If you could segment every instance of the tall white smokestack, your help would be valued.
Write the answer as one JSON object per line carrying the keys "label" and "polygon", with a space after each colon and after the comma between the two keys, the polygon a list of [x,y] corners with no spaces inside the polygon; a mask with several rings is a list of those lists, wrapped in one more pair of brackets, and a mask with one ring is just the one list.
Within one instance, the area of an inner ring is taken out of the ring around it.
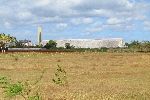
{"label": "tall white smokestack", "polygon": [[40,26],[38,26],[38,45],[40,45],[42,40],[42,27]]}

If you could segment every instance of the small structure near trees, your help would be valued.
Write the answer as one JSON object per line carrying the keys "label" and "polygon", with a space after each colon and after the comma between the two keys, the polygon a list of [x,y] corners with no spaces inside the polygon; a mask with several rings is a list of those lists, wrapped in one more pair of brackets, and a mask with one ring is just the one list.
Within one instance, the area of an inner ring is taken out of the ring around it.
{"label": "small structure near trees", "polygon": [[17,43],[17,46],[20,47],[28,47],[33,46],[31,40],[25,40],[27,39],[23,40],[19,40]]}

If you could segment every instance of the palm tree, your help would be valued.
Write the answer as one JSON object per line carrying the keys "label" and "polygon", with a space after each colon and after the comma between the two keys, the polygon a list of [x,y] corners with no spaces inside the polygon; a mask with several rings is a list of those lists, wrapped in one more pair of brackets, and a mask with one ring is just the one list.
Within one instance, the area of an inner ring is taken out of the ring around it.
{"label": "palm tree", "polygon": [[15,37],[11,36],[10,35],[10,34],[7,35],[3,33],[0,34],[0,38],[1,46],[3,43],[3,45],[7,43],[14,42],[16,42],[17,41]]}

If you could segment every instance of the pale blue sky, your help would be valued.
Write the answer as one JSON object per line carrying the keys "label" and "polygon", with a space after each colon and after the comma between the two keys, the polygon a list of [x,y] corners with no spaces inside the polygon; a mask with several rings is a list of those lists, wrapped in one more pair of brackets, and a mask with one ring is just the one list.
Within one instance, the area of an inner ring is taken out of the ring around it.
{"label": "pale blue sky", "polygon": [[7,33],[15,36],[19,39],[29,39],[36,42],[37,38],[37,26],[40,25],[43,27],[43,40],[54,39],[70,39],[68,38],[75,39],[79,38],[82,39],[89,39],[112,38],[122,38],[126,41],[138,40],[142,41],[143,40],[150,40],[150,0],[1,0],[0,3],[0,33]]}

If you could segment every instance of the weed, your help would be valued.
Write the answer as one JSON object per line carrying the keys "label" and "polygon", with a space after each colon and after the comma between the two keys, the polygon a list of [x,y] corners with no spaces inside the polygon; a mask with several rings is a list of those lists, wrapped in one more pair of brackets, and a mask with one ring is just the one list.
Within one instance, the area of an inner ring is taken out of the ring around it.
{"label": "weed", "polygon": [[14,58],[15,61],[18,61],[19,60],[18,56],[14,55],[15,54],[10,54],[10,57]]}
{"label": "weed", "polygon": [[57,69],[55,73],[55,77],[52,79],[55,84],[63,85],[67,84],[67,79],[66,72],[61,66],[57,65],[58,68]]}
{"label": "weed", "polygon": [[23,91],[23,87],[22,83],[18,82],[16,83],[12,83],[11,80],[6,77],[0,77],[0,84],[2,89],[4,89],[4,93],[6,97],[13,97],[19,95],[21,95]]}
{"label": "weed", "polygon": [[0,85],[1,87],[4,91],[5,96],[9,98],[15,97],[17,96],[21,96],[21,97],[25,99],[23,100],[41,100],[41,97],[38,92],[39,90],[39,86],[37,85],[41,80],[42,79],[44,74],[46,70],[43,70],[41,76],[33,83],[35,84],[31,84],[30,81],[20,82],[15,83],[11,81],[11,79],[6,78],[8,77],[0,77]]}
{"label": "weed", "polygon": [[41,98],[37,92],[36,95],[32,96],[29,97],[28,100],[41,100]]}
{"label": "weed", "polygon": [[5,91],[4,91],[7,97],[13,97],[19,95],[21,95],[23,91],[23,84],[19,82],[17,83],[11,83],[7,85],[8,86],[4,88],[6,88]]}
{"label": "weed", "polygon": [[16,60],[14,61],[18,61],[19,60],[18,57],[13,58]]}

